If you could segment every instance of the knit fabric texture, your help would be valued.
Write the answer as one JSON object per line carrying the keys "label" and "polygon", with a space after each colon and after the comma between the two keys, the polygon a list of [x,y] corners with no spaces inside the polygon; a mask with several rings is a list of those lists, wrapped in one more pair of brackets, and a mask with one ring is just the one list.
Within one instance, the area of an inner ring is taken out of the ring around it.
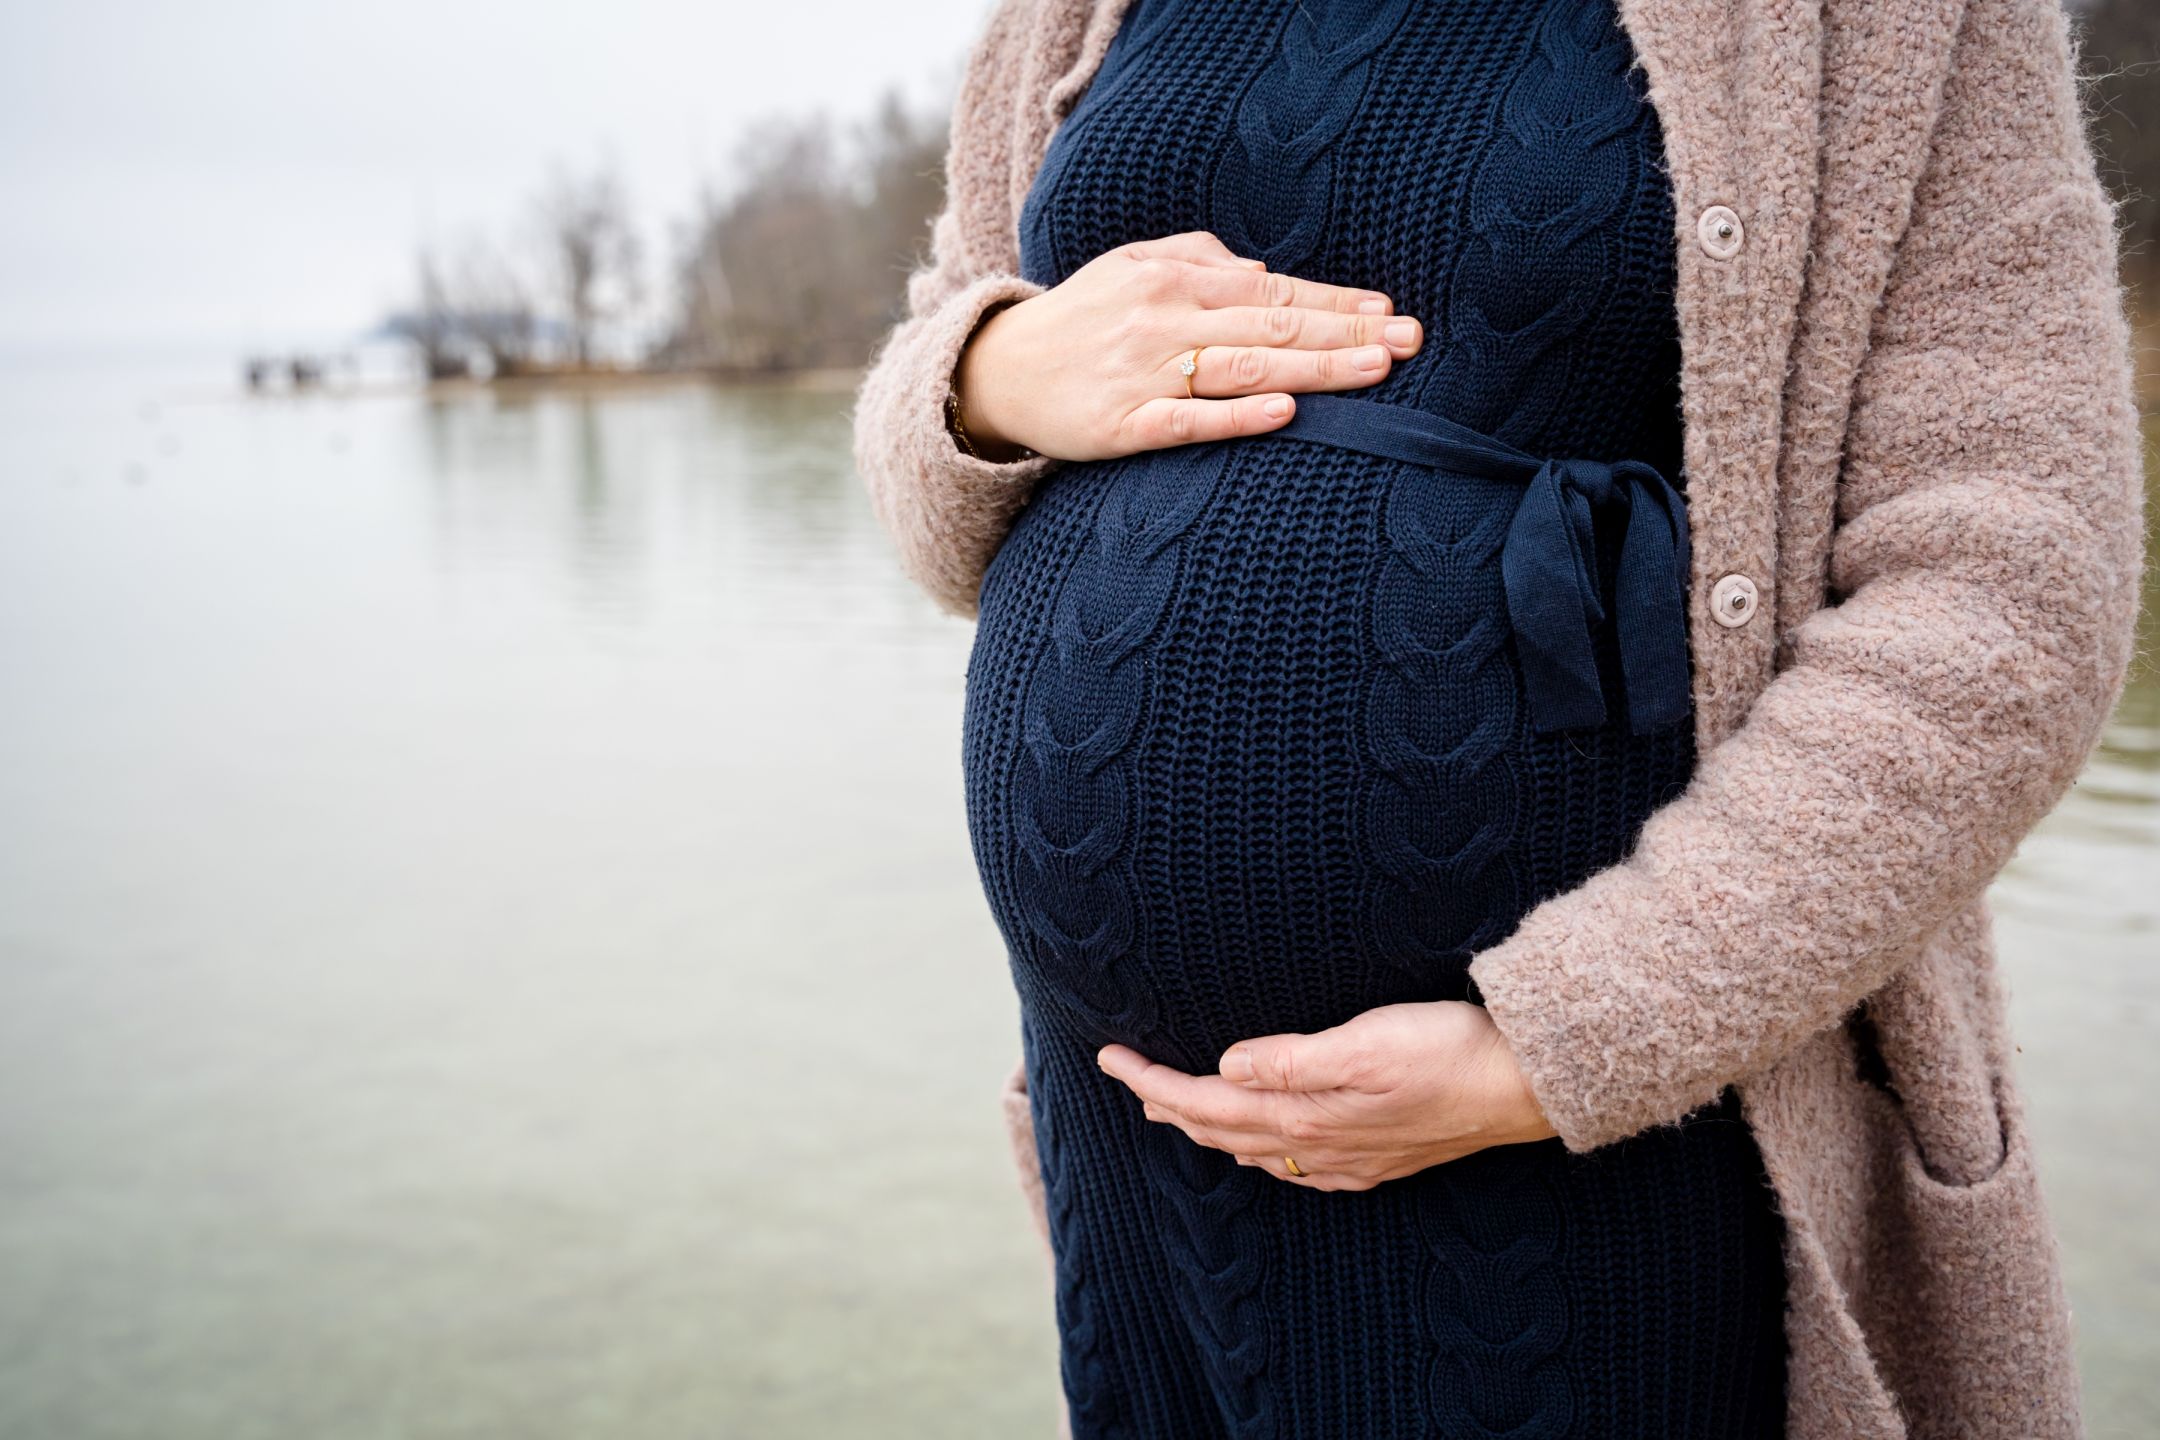
{"label": "knit fabric texture", "polygon": [[[986,892],[1009,948],[1053,1247],[1061,1372],[1073,1435],[1088,1437],[1761,1436],[1779,1434],[1785,1409],[1780,1228],[1752,1136],[1732,1099],[1587,1155],[1553,1142],[1494,1149],[1359,1193],[1291,1186],[1142,1116],[1140,1102],[1092,1062],[1109,1040],[1195,1073],[1243,1037],[1324,1028],[1388,1002],[1477,998],[1467,967],[1535,905],[1625,856],[1647,816],[1685,787],[1695,759],[1684,673],[1653,717],[1631,683],[1624,546],[1650,490],[1580,501],[1595,711],[1540,725],[1502,563],[1526,493],[1524,476],[1397,458],[1332,426],[1057,467],[1021,513],[981,584],[964,733],[969,824]],[[1023,277],[1046,287],[1114,245],[1202,227],[1281,272],[1381,290],[1427,325],[1427,346],[1380,384],[1337,401],[1441,420],[1520,453],[1632,464],[1677,487],[1681,454],[1672,208],[1656,121],[1609,0],[1211,4],[1142,0],[1127,15],[1087,93],[1055,135],[1019,218]]]}

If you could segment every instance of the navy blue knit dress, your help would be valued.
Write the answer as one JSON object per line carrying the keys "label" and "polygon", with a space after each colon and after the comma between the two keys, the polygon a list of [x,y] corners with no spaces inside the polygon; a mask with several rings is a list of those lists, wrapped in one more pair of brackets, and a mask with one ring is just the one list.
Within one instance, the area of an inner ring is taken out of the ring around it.
{"label": "navy blue knit dress", "polygon": [[1610,0],[1140,0],[1052,146],[1020,219],[1024,274],[1049,285],[1114,245],[1203,227],[1279,272],[1382,291],[1428,327],[1426,347],[1375,388],[1306,397],[1283,432],[1056,468],[1017,522],[984,579],[963,731],[969,824],[985,890],[1009,948],[1055,1252],[1062,1379],[1076,1440],[1773,1436],[1782,1432],[1784,1360],[1779,1222],[1752,1137],[1730,1098],[1686,1121],[1577,1157],[1556,1141],[1492,1149],[1357,1193],[1305,1189],[1195,1144],[1093,1064],[1106,1041],[1200,1074],[1239,1038],[1324,1028],[1388,1002],[1475,998],[1466,967],[1535,905],[1626,855],[1647,815],[1682,789],[1691,769],[1673,219],[1659,132]]}

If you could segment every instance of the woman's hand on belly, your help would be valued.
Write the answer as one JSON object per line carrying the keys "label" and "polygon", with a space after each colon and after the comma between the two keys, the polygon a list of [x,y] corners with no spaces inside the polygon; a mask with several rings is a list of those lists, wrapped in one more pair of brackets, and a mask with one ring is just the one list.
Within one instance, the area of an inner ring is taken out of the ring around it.
{"label": "woman's hand on belly", "polygon": [[[1209,232],[1196,231],[1118,247],[1092,260],[1051,289],[990,313],[963,347],[954,377],[964,431],[992,459],[1019,445],[1059,460],[1097,460],[1177,445],[1267,432],[1287,423],[1295,411],[1290,393],[1364,388],[1385,379],[1394,361],[1416,355],[1425,337],[1419,321],[1392,314],[1392,301],[1378,292],[1310,281],[1268,271],[1261,261],[1238,257]],[[1181,366],[1201,346],[1189,390]]]}
{"label": "woman's hand on belly", "polygon": [[[1442,1001],[1384,1005],[1322,1032],[1265,1036],[1240,1042],[1225,1051],[1218,1075],[1189,1075],[1114,1043],[1098,1052],[1098,1065],[1140,1096],[1149,1119],[1176,1125],[1198,1144],[1225,1151],[1294,1184],[1324,1190],[1362,1190],[1492,1146],[1542,1140],[1555,1135],[1505,1039],[1482,1006]],[[1291,1174],[1285,1157],[1294,1158],[1302,1175]]]}

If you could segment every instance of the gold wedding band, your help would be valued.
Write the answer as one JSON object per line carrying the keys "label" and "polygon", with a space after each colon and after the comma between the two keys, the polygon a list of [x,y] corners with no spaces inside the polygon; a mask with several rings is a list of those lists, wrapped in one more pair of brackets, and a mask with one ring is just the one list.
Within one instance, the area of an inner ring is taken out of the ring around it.
{"label": "gold wedding band", "polygon": [[1187,395],[1187,399],[1196,398],[1193,388],[1193,377],[1196,373],[1198,354],[1207,347],[1203,345],[1194,348],[1186,359],[1180,363],[1180,373],[1184,376]]}
{"label": "gold wedding band", "polygon": [[1286,1167],[1291,1175],[1297,1177],[1304,1177],[1306,1173],[1299,1166],[1294,1158],[1287,1155],[1283,1157]]}

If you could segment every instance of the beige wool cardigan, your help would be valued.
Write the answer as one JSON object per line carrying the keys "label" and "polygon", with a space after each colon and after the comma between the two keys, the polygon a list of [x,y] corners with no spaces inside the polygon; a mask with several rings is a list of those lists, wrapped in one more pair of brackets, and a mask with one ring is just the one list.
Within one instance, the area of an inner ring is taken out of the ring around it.
{"label": "beige wool cardigan", "polygon": [[[1680,1116],[1736,1083],[1787,1225],[1790,1430],[1793,1440],[2080,1434],[2069,1315],[2011,1060],[1984,891],[2020,840],[2072,785],[2120,691],[2132,647],[2141,543],[2140,448],[2114,209],[2098,181],[2074,80],[2073,37],[2057,0],[1618,0],[1663,129],[1674,191],[1698,766],[1686,791],[1650,817],[1629,857],[1532,910],[1471,972],[1564,1144],[1584,1151]],[[988,558],[1053,458],[989,464],[958,449],[940,407],[959,348],[988,307],[1039,292],[1018,276],[1016,216],[1053,130],[1088,84],[1129,0],[1002,0],[972,53],[953,120],[947,198],[900,322],[865,375],[855,408],[856,461],[907,571],[949,610],[969,614]],[[1023,1073],[1016,1064],[1002,1092],[1016,1169],[1047,1247]]]}

